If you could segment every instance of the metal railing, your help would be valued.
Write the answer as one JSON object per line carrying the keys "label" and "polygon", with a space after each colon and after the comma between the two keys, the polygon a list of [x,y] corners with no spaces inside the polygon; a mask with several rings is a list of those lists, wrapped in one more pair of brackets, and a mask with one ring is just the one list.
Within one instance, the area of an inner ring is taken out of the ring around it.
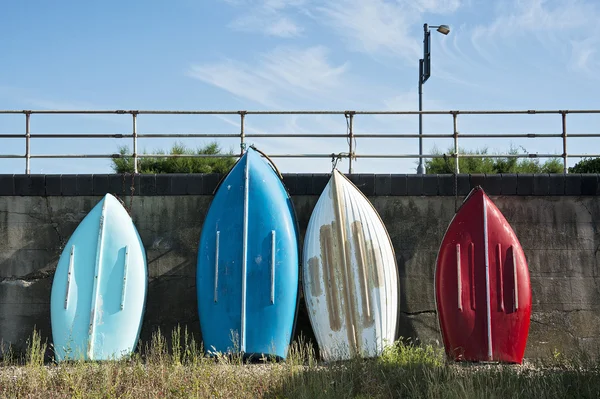
{"label": "metal railing", "polygon": [[[567,137],[575,137],[600,138],[600,133],[571,133],[567,135],[567,114],[600,114],[600,110],[520,110],[460,111],[456,110],[442,111],[207,111],[123,110],[0,110],[0,114],[25,114],[25,134],[0,134],[0,139],[25,138],[25,154],[3,154],[0,146],[0,158],[25,158],[25,173],[30,175],[30,160],[36,158],[58,158],[62,159],[83,158],[133,158],[134,173],[138,173],[138,159],[145,158],[187,157],[204,158],[230,157],[230,154],[138,154],[138,138],[239,138],[242,154],[248,138],[348,138],[348,153],[279,154],[267,154],[273,158],[347,158],[349,162],[349,173],[353,173],[353,160],[360,158],[417,159],[450,157],[454,158],[454,172],[459,173],[459,158],[563,158],[564,173],[568,172],[567,164],[568,158],[598,157],[600,154],[567,154]],[[355,151],[355,138],[398,139],[421,138],[420,134],[354,134],[354,117],[361,115],[420,115],[451,115],[453,119],[452,133],[442,134],[423,134],[422,139],[453,138],[454,152],[450,154],[358,154]],[[50,134],[31,133],[30,124],[33,114],[129,114],[132,118],[132,132],[128,134]],[[460,134],[457,127],[458,115],[501,115],[504,114],[552,114],[561,115],[561,133],[471,134]],[[346,117],[347,129],[346,134],[283,134],[267,134],[259,133],[249,134],[245,132],[246,119],[247,115],[338,115]],[[240,119],[240,132],[233,134],[185,133],[138,134],[137,122],[140,115],[237,115]],[[484,138],[562,138],[562,154],[459,154],[459,139]],[[133,153],[127,154],[31,154],[31,139],[102,138],[132,139]]]}

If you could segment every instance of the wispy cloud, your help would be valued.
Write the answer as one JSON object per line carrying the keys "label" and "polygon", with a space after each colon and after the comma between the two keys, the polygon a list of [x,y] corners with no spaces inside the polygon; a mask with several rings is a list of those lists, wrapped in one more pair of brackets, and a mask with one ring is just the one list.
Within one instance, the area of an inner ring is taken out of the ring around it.
{"label": "wispy cloud", "polygon": [[299,36],[304,30],[295,19],[290,15],[289,10],[300,7],[304,4],[306,0],[225,0],[225,2],[238,7],[243,10],[243,14],[231,21],[229,27],[235,30],[253,33],[260,33],[269,36],[274,36],[283,38],[287,38]]}
{"label": "wispy cloud", "polygon": [[591,37],[581,40],[575,40],[571,42],[572,50],[570,67],[574,69],[585,73],[590,77],[597,79],[599,79],[598,75],[598,71],[600,68],[600,55],[597,49],[600,45],[600,36],[595,37]]}
{"label": "wispy cloud", "polygon": [[587,2],[580,0],[531,0],[527,1],[515,0],[509,4],[498,8],[498,14],[491,24],[475,26],[472,33],[472,43],[480,56],[491,63],[497,60],[493,50],[498,51],[498,42],[509,45],[510,39],[518,40],[524,37],[535,38],[546,50],[549,57],[553,57],[554,61],[562,62],[582,71],[589,71],[594,60],[595,46],[600,40],[600,36],[597,32],[596,25],[600,15],[600,6],[595,2]]}
{"label": "wispy cloud", "polygon": [[293,47],[277,47],[272,51],[262,54],[255,64],[244,63],[228,59],[220,62],[194,65],[190,68],[188,74],[192,77],[225,90],[238,97],[269,107],[280,107],[286,104],[290,98],[314,97],[316,95],[326,95],[340,86],[342,79],[348,68],[347,64],[334,65],[329,61],[327,48],[322,46],[317,46],[300,49]]}
{"label": "wispy cloud", "polygon": [[398,0],[394,1],[380,0],[328,0],[321,6],[312,15],[323,24],[332,28],[344,41],[351,51],[357,51],[380,57],[385,56],[398,57],[411,62],[419,58],[422,52],[422,35],[417,35],[420,25],[413,22],[422,20],[421,16],[425,13],[447,14],[455,12],[461,5],[460,0]]}
{"label": "wispy cloud", "polygon": [[[444,14],[451,13],[456,11],[463,5],[464,1],[460,0],[418,0],[410,2],[405,1],[405,3],[413,5],[419,12],[424,13]],[[401,3],[404,1],[398,1]]]}
{"label": "wispy cloud", "polygon": [[318,8],[319,13],[318,18],[323,22],[328,21],[330,25],[343,39],[350,50],[373,54],[388,54],[397,55],[410,60],[418,59],[420,48],[417,40],[410,35],[410,25],[408,21],[409,17],[401,5],[380,0],[365,1],[361,0],[341,0],[328,2],[323,6]]}

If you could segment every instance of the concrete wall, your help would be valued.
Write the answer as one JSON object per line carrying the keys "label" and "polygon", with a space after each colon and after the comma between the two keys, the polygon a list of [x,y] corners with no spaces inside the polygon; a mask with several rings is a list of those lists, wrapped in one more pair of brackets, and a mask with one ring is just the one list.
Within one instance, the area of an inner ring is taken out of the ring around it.
{"label": "concrete wall", "polygon": [[[600,191],[598,175],[460,175],[456,180],[452,175],[428,176],[402,175],[356,175],[351,178],[370,199],[386,224],[395,248],[401,281],[401,335],[441,344],[434,303],[433,282],[436,255],[442,238],[455,210],[472,186],[482,185],[512,225],[520,240],[528,260],[532,280],[533,312],[526,357],[545,356],[555,349],[566,353],[579,349],[595,351],[600,347],[600,284],[598,267],[600,244]],[[201,227],[220,175],[135,176],[97,175],[40,176],[0,175],[0,340],[22,350],[35,325],[51,343],[49,303],[53,272],[64,245],[78,224],[105,192],[110,192],[120,197],[131,211],[147,252],[149,279],[148,299],[141,337],[146,341],[157,328],[169,333],[178,323],[184,325],[200,339],[195,290],[195,264]],[[293,197],[302,237],[319,194],[327,181],[329,175],[285,175],[284,179]],[[296,334],[313,335],[302,301]]]}

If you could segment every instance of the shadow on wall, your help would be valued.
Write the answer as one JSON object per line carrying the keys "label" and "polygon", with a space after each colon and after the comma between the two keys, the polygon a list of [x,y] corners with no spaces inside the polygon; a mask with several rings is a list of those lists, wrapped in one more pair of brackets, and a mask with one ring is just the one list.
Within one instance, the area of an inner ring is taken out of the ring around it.
{"label": "shadow on wall", "polygon": [[311,323],[304,298],[302,266],[304,239],[312,211],[316,204],[318,197],[312,196],[295,196],[293,199],[298,225],[299,243],[299,266],[300,270],[299,277],[299,292],[300,300],[296,317],[296,322],[295,331],[291,341],[299,341],[301,340],[307,344],[311,344],[315,350],[315,354],[318,359],[319,355],[319,349]]}
{"label": "shadow on wall", "polygon": [[376,198],[369,198],[379,213],[382,220],[388,231],[391,240],[394,244],[401,240],[401,247],[394,245],[399,279],[399,301],[398,324],[396,331],[396,340],[400,337],[407,337],[416,338],[416,332],[412,325],[412,319],[407,317],[406,308],[407,304],[406,285],[406,263],[414,257],[415,240],[404,240],[403,228],[392,223],[393,220],[405,220],[403,219],[395,219],[400,215],[405,216],[410,213],[405,207],[399,206],[392,210],[386,210],[385,207],[378,209]]}
{"label": "shadow on wall", "polygon": [[172,334],[178,325],[182,333],[186,330],[198,345],[202,341],[198,314],[196,288],[196,271],[197,249],[201,228],[211,197],[202,196],[200,197],[174,197],[170,206],[164,206],[165,200],[160,197],[138,197],[134,199],[132,212],[134,221],[146,250],[148,270],[148,287],[146,305],[140,333],[140,340],[143,345],[149,344],[153,334],[159,331],[166,340],[170,349],[172,345]]}
{"label": "shadow on wall", "polygon": [[374,197],[370,199],[380,215],[388,231],[395,250],[400,283],[400,300],[399,323],[396,338],[407,338],[435,343],[441,342],[435,305],[434,281],[437,253],[447,226],[454,215],[454,201],[441,197],[431,198],[427,201],[416,202],[412,197]]}
{"label": "shadow on wall", "polygon": [[[54,272],[47,273],[32,273],[21,278],[3,280],[0,284],[0,338],[0,359],[4,358],[4,354],[9,352],[9,346],[15,356],[24,355],[29,339],[35,329],[41,335],[42,342],[52,343],[50,316],[50,293]],[[46,353],[47,360],[51,359],[52,353],[49,349]]]}
{"label": "shadow on wall", "polygon": [[[96,203],[90,200],[85,201],[62,198],[58,200],[42,197],[27,196],[15,201],[13,197],[0,197],[0,237],[2,237],[0,267],[0,358],[10,347],[14,355],[18,356],[24,353],[34,329],[40,334],[41,340],[50,346],[52,339],[50,316],[50,294],[55,270],[64,245],[79,223]],[[46,360],[51,359],[52,354],[50,347],[46,352]]]}

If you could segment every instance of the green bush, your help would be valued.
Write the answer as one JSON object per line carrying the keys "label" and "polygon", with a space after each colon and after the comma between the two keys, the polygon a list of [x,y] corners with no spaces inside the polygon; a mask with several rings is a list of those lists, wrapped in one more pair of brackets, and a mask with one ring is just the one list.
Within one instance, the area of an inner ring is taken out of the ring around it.
{"label": "green bush", "polygon": [[569,168],[569,173],[600,173],[600,158],[585,158],[575,164],[574,166]]}
{"label": "green bush", "polygon": [[[485,173],[489,174],[500,173],[563,173],[563,165],[561,160],[557,158],[550,159],[541,164],[538,158],[518,158],[508,157],[498,158],[486,157],[488,150],[487,148],[480,149],[473,151],[459,148],[459,169],[460,173]],[[449,148],[446,154],[449,154],[444,158],[425,159],[426,172],[429,174],[443,174],[454,173],[455,159],[451,156],[454,152],[454,148]],[[509,154],[514,155],[519,154],[518,149],[511,147]],[[461,157],[462,154],[477,155],[481,155],[481,157]],[[433,154],[442,154],[437,148],[433,148]]]}
{"label": "green bush", "polygon": [[[236,162],[233,152],[230,150],[227,157],[213,158],[169,157],[147,158],[138,158],[138,173],[197,173],[227,173]],[[221,149],[217,142],[213,142],[196,150],[190,149],[184,145],[179,143],[174,144],[169,153],[173,155],[185,155],[198,154],[211,155],[222,154]],[[112,168],[115,173],[134,173],[134,162],[132,157],[124,157],[122,158],[114,158]],[[124,146],[119,149],[120,154],[123,155],[130,153],[128,146]],[[160,155],[165,154],[164,150],[157,150],[153,154]]]}

